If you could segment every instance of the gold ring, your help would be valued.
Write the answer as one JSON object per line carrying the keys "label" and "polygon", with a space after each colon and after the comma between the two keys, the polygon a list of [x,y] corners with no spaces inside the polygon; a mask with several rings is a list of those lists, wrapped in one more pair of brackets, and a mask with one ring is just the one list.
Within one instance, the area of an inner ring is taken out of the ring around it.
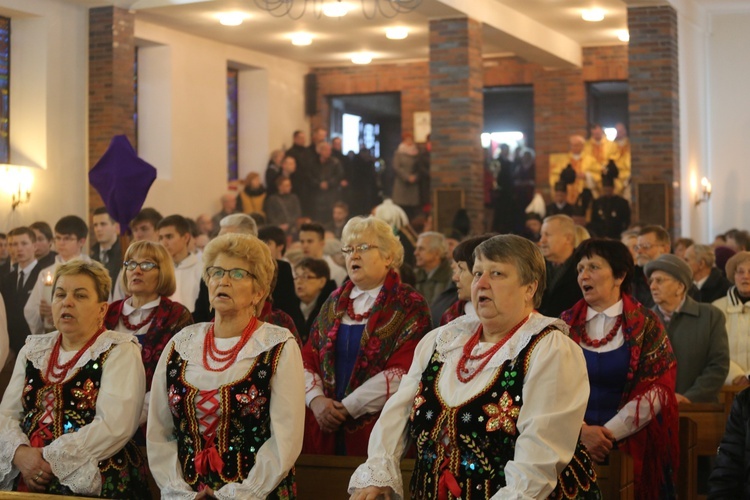
{"label": "gold ring", "polygon": [[36,475],[34,478],[35,481],[38,481],[42,476],[43,472],[40,470]]}

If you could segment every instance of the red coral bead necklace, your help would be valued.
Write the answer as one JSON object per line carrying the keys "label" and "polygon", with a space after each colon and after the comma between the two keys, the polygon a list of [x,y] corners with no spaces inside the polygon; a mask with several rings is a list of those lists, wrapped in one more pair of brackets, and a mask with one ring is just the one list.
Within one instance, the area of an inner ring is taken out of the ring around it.
{"label": "red coral bead necklace", "polygon": [[622,315],[619,315],[613,327],[607,335],[602,339],[598,339],[592,340],[588,335],[584,327],[582,331],[581,337],[581,341],[588,346],[596,348],[603,346],[607,344],[614,339],[623,322]]}
{"label": "red coral bead necklace", "polygon": [[60,364],[59,359],[62,338],[63,334],[61,332],[58,336],[53,347],[45,374],[45,378],[52,383],[62,382],[71,368],[75,365],[82,356],[94,343],[99,336],[106,330],[102,326],[73,357],[68,362]]}
{"label": "red coral bead necklace", "polygon": [[[239,353],[249,340],[258,325],[258,318],[254,315],[243,331],[238,342],[231,348],[227,350],[222,350],[217,347],[215,342],[214,323],[210,325],[204,340],[203,361],[203,365],[206,370],[217,372],[222,372],[234,364]],[[209,358],[221,366],[214,368],[209,363]]]}
{"label": "red coral bead necklace", "polygon": [[[467,383],[478,375],[489,362],[494,354],[498,352],[529,319],[528,315],[510,330],[502,339],[486,351],[477,355],[472,354],[473,350],[478,344],[483,331],[483,326],[480,324],[476,332],[463,347],[462,355],[457,365],[456,371],[458,379],[463,383]],[[481,361],[478,366],[473,372],[466,367],[467,362],[472,361]]]}

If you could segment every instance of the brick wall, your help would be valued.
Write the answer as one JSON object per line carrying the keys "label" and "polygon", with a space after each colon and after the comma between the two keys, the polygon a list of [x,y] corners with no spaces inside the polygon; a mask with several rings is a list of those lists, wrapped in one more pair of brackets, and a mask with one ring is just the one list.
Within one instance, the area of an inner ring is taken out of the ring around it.
{"label": "brick wall", "polygon": [[[675,231],[675,236],[679,236],[680,218],[679,111],[678,32],[676,12],[672,7],[628,7],[628,24],[630,35],[629,81],[630,85],[629,107],[632,149],[632,177],[647,182],[663,182],[671,196],[666,201],[668,205],[666,225]],[[645,210],[639,217],[647,221],[650,210]]]}
{"label": "brick wall", "polygon": [[[517,57],[488,58],[483,60],[483,83],[485,87],[529,84],[534,86],[535,143],[537,155],[537,184],[543,190],[548,191],[548,154],[567,151],[569,135],[573,133],[586,134],[586,83],[591,81],[628,80],[628,47],[619,45],[583,48],[583,67],[579,69],[557,70],[548,70],[537,64],[529,63]],[[327,96],[400,91],[402,108],[402,128],[404,132],[412,130],[413,124],[412,112],[430,109],[429,80],[429,68],[426,62],[404,64],[376,64],[363,67],[322,68],[314,70],[318,77],[318,114],[311,119],[313,126],[322,125],[326,126],[328,122]]]}
{"label": "brick wall", "polygon": [[[464,192],[464,205],[468,212],[473,234],[480,234],[484,229],[483,196],[483,172],[480,136],[483,126],[483,73],[481,51],[481,23],[472,19],[461,18],[430,21],[430,105],[432,128],[431,181],[432,189],[459,188]],[[452,221],[452,213],[439,208],[436,217],[437,229],[449,228]]]}
{"label": "brick wall", "polygon": [[[89,9],[89,165],[91,169],[105,152],[113,136],[122,134],[126,135],[135,147],[135,128],[133,116],[135,111],[133,74],[135,61],[134,26],[134,14],[124,9],[112,7],[102,7]],[[103,206],[103,202],[94,188],[89,185],[89,206],[90,214],[98,207]]]}

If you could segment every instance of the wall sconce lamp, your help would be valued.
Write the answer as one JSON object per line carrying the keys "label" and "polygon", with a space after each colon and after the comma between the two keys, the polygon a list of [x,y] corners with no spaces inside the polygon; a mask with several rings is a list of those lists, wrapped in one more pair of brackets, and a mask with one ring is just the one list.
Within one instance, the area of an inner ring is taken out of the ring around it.
{"label": "wall sconce lamp", "polygon": [[700,186],[695,203],[696,208],[701,203],[710,201],[712,190],[712,185],[710,181],[705,177],[703,177],[700,182]]}
{"label": "wall sconce lamp", "polygon": [[30,199],[33,182],[33,176],[29,167],[7,164],[0,164],[0,184],[11,197],[11,205],[13,212],[21,203],[28,203]]}

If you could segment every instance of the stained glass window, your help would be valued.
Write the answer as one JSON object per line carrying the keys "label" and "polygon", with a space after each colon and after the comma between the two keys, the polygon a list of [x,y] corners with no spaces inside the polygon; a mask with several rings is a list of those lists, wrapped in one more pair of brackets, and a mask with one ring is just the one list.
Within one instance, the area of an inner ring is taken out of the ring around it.
{"label": "stained glass window", "polygon": [[0,16],[0,163],[9,163],[9,90],[10,68],[10,18]]}
{"label": "stained glass window", "polygon": [[227,110],[228,154],[228,181],[238,180],[238,79],[239,71],[228,67],[227,74]]}

